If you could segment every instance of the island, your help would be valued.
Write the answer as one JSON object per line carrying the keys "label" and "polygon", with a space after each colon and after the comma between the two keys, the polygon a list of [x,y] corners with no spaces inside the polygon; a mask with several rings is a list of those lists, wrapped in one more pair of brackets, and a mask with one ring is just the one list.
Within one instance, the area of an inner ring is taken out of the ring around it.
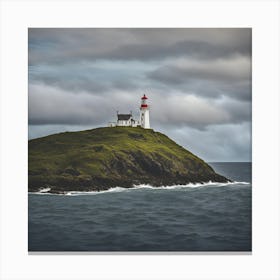
{"label": "island", "polygon": [[141,127],[102,127],[84,131],[59,133],[40,138],[29,140],[28,145],[28,192],[37,192],[44,189],[51,193],[65,193],[69,191],[97,191],[106,190],[116,186],[127,188],[142,184],[146,184],[154,186],[183,185],[190,183],[217,182],[226,182],[230,180],[218,174],[204,161],[163,134],[152,129],[145,129]]}

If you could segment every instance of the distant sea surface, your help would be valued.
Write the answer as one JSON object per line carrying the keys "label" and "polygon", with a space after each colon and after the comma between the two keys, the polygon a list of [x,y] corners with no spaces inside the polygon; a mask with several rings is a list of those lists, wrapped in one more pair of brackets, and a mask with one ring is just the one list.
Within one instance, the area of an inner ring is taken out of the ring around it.
{"label": "distant sea surface", "polygon": [[28,243],[29,251],[91,251],[95,252],[106,251],[234,251],[251,251],[252,190],[251,179],[251,163],[210,163],[216,172],[234,181],[233,183],[225,184],[220,183],[196,184],[155,188],[151,186],[138,186],[132,189],[127,189],[119,187],[103,192],[92,192],[88,193],[70,192],[66,195],[30,193],[28,204],[29,208],[28,217]]}

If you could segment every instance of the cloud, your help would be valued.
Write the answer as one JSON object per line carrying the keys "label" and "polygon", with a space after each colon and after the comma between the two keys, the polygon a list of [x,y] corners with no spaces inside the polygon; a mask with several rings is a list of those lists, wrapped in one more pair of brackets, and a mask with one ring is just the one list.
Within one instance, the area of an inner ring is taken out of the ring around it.
{"label": "cloud", "polygon": [[251,122],[251,103],[232,99],[225,97],[218,99],[209,99],[190,94],[188,95],[180,93],[166,96],[162,99],[160,95],[155,98],[153,95],[152,102],[153,106],[151,110],[151,116],[153,117],[155,125],[175,127],[192,127],[198,129],[204,129],[210,125],[229,124],[233,124],[247,122]]}
{"label": "cloud", "polygon": [[[46,124],[88,125],[90,124],[94,126],[105,125],[110,121],[115,121],[115,115],[117,110],[121,112],[128,113],[131,109],[137,118],[139,113],[140,98],[143,92],[139,91],[116,91],[105,94],[81,92],[79,94],[43,84],[31,84],[29,87],[29,123],[33,125]],[[162,125],[172,127],[178,127],[187,126],[202,129],[213,124],[225,124],[238,123],[250,120],[251,113],[250,103],[246,103],[226,98],[211,100],[191,94],[187,94],[178,92],[167,96],[158,92],[152,94],[149,103],[152,104],[151,111],[151,121],[156,125]]]}
{"label": "cloud", "polygon": [[183,96],[179,94],[163,98],[161,98],[158,95],[157,101],[153,102],[154,106],[153,104],[151,115],[154,115],[154,121],[158,123],[167,125],[172,126],[189,126],[201,128],[210,124],[226,123],[230,120],[230,116],[223,108],[219,107],[214,103],[198,97],[194,95],[187,95]]}
{"label": "cloud", "polygon": [[211,125],[205,131],[197,130],[192,128],[186,127],[182,129],[180,128],[167,129],[163,125],[160,130],[167,134],[178,143],[198,156],[210,162],[229,161],[251,161],[252,154],[251,145],[251,122],[245,122],[241,124]]}
{"label": "cloud", "polygon": [[131,62],[121,63],[106,61],[101,61],[97,63],[78,63],[63,65],[45,65],[29,66],[29,83],[41,83],[46,85],[63,89],[78,93],[81,92],[96,93],[103,94],[112,90],[129,90],[137,88],[143,88],[145,84],[143,80],[143,71],[153,69],[153,67],[144,65],[141,63]]}
{"label": "cloud", "polygon": [[170,88],[174,88],[187,90],[195,92],[203,96],[210,96],[215,97],[223,95],[227,95],[233,98],[248,100],[251,100],[251,59],[244,56],[231,56],[233,57],[206,61],[182,59],[176,60],[163,65],[157,69],[148,73],[147,77],[160,82]]}
{"label": "cloud", "polygon": [[32,28],[29,31],[29,64],[44,63],[51,64],[60,63],[67,63],[77,61],[94,61],[99,59],[122,60],[156,60],[168,57],[174,57],[184,55],[204,59],[216,57],[223,57],[238,53],[250,56],[251,50],[251,29],[199,29],[167,29],[169,28],[155,29],[151,28],[147,29],[128,29],[124,28],[116,29],[94,29]]}
{"label": "cloud", "polygon": [[102,125],[106,126],[108,122],[115,119],[117,110],[125,112],[132,110],[135,112],[138,107],[139,97],[141,95],[134,96],[130,93],[118,92],[109,95],[89,94],[85,92],[76,93],[44,85],[45,84],[31,84],[29,87],[29,125],[47,125],[51,124],[60,125],[64,124],[71,125],[90,125],[95,126]]}

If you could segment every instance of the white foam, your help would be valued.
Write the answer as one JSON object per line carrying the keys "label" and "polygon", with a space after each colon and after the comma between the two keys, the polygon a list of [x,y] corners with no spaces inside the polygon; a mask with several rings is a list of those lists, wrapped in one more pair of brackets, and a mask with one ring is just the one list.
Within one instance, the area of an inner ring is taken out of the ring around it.
{"label": "white foam", "polygon": [[118,187],[114,187],[107,190],[99,191],[83,191],[85,192],[77,191],[69,191],[63,194],[57,194],[49,193],[47,192],[51,189],[50,188],[46,188],[41,190],[38,192],[32,192],[32,194],[49,195],[61,195],[72,196],[89,195],[93,195],[111,193],[115,193],[124,192],[142,189],[163,190],[183,189],[186,188],[194,188],[215,187],[224,187],[232,185],[250,185],[250,183],[241,181],[240,183],[239,181],[220,183],[222,182],[214,182],[210,181],[206,183],[191,183],[184,185],[157,186],[159,187],[157,187],[146,184],[135,185],[131,188]]}
{"label": "white foam", "polygon": [[119,192],[127,190],[127,188],[119,187],[113,187],[115,188],[111,188],[107,190],[99,191],[82,191],[84,192],[77,191],[70,191],[64,194],[69,196],[86,195],[93,195],[105,193]]}
{"label": "white foam", "polygon": [[250,185],[250,183],[248,182],[241,182],[237,181],[231,182],[223,182],[225,183],[218,182],[214,182],[210,181],[206,183],[191,183],[184,185],[179,185],[161,186],[157,187],[149,185],[138,185],[133,187],[132,189],[138,189],[142,188],[153,189],[165,189],[169,190],[172,189],[191,188],[210,187],[222,187],[232,185]]}
{"label": "white foam", "polygon": [[48,187],[47,188],[43,188],[39,190],[39,193],[45,193],[50,191],[52,189]]}
{"label": "white foam", "polygon": [[28,192],[28,194],[32,194],[41,195],[55,195],[52,193],[46,192],[42,192],[38,191],[40,192]]}

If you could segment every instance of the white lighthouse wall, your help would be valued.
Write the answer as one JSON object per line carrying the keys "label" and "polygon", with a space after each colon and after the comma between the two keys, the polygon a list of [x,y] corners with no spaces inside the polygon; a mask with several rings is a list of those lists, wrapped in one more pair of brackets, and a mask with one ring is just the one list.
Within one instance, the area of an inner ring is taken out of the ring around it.
{"label": "white lighthouse wall", "polygon": [[139,122],[141,127],[145,126],[144,125],[144,110],[140,109],[140,117]]}
{"label": "white lighthouse wall", "polygon": [[147,109],[141,109],[140,112],[140,123],[141,127],[146,128],[144,129],[149,129],[150,127],[149,114],[149,110]]}
{"label": "white lighthouse wall", "polygon": [[144,127],[145,129],[149,129],[150,127],[149,114],[149,110],[146,110],[144,114],[144,121],[145,119]]}

